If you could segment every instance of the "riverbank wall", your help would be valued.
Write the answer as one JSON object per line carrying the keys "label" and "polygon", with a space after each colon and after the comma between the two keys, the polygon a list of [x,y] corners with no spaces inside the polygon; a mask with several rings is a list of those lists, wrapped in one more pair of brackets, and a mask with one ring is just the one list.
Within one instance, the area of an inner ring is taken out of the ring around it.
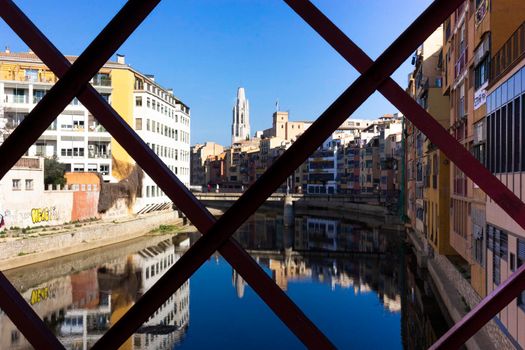
{"label": "riverbank wall", "polygon": [[[435,291],[434,291],[439,297],[441,302],[440,304],[449,315],[455,324],[459,321],[472,309],[481,302],[481,297],[477,294],[470,284],[461,274],[447,257],[438,254],[434,254],[424,239],[417,233],[410,229],[407,229],[407,238],[412,247],[417,258],[419,267],[427,271],[431,277]],[[478,350],[501,349],[515,349],[512,343],[493,319],[491,320],[465,344],[468,349]]]}
{"label": "riverbank wall", "polygon": [[[379,226],[384,229],[398,231],[404,230],[404,225],[401,221],[400,217],[383,206],[359,203],[322,200],[324,201],[308,200],[297,200],[293,202],[294,215],[299,215],[320,216],[325,217],[330,216],[339,219],[344,219],[362,222],[374,227]],[[234,201],[210,201],[202,200],[208,209],[215,209],[223,212],[230,208]],[[257,211],[274,211],[279,208],[284,210],[284,201],[266,201]]]}
{"label": "riverbank wall", "polygon": [[37,236],[31,235],[19,237],[15,239],[5,239],[0,245],[0,270],[3,271],[27,265],[39,263],[47,260],[118,243],[143,236],[160,225],[173,224],[178,224],[182,225],[184,221],[176,211],[168,210],[110,221],[95,222],[79,227],[69,227],[60,232],[47,231],[41,232]]}

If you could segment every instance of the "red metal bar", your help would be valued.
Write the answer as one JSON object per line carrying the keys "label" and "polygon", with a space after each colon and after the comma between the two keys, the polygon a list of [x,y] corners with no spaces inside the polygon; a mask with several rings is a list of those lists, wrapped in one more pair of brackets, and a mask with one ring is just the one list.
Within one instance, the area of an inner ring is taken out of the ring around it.
{"label": "red metal bar", "polygon": [[[507,199],[503,199],[498,195],[502,193],[509,197],[513,208],[517,208],[512,215],[507,211],[523,227],[523,213],[524,203],[518,198],[480,163],[426,111],[402,89],[399,85],[389,78],[379,87],[379,91],[441,149],[453,162],[482,188],[491,198],[496,197],[504,202],[498,205],[504,207]],[[361,72],[365,71],[373,62],[368,56],[308,0],[285,0],[292,9],[296,12],[354,67]],[[494,303],[490,302],[488,295],[479,306],[457,324],[468,323],[468,327],[454,327],[447,334],[447,340],[439,339],[444,344],[462,344],[477,332],[484,324],[507,304],[499,304],[502,307],[494,312],[493,307]],[[501,292],[500,297],[507,296],[512,296],[509,301],[517,297],[524,288],[517,283],[506,285],[506,287],[500,286]],[[518,270],[510,277],[519,280],[525,281],[525,272]],[[482,308],[481,304],[486,304]]]}
{"label": "red metal bar", "polygon": [[[376,63],[341,95],[297,141],[266,171],[216,223],[209,232],[196,242],[187,252],[167,273],[165,278],[161,278],[130,310],[118,323],[137,322],[133,317],[141,317],[137,309],[147,308],[149,303],[153,303],[158,295],[168,296],[172,293],[202,265],[266,199],[286,178],[298,166],[354,111],[362,104],[379,85],[385,79],[390,76],[393,72],[439,24],[443,22],[462,1],[458,0],[436,0],[379,58]],[[99,342],[103,342],[110,335],[111,329]]]}
{"label": "red metal bar", "polygon": [[[130,154],[137,162],[154,180],[182,211],[186,212],[191,221],[204,233],[212,226],[215,220],[207,210],[149,148],[131,128],[98,93],[92,86],[87,85],[86,89],[77,97]],[[324,348],[332,347],[329,341],[247,253],[240,247],[234,239],[230,238],[229,242],[219,250],[225,258],[266,302],[276,314],[307,346],[312,347],[318,346]],[[15,32],[19,33],[21,37],[46,64],[60,77],[65,73],[70,65],[68,61],[23,13],[12,1],[8,1],[9,6],[5,8],[3,14],[8,23]],[[120,339],[116,337],[111,337],[111,344],[104,344],[104,347],[118,347],[126,338],[119,332]],[[154,311],[165,301],[158,298],[158,306],[150,304]],[[141,312],[149,317],[152,313],[142,308]],[[130,322],[125,325],[130,330]],[[138,323],[137,328],[142,324]]]}
{"label": "red metal bar", "polygon": [[[31,146],[68,104],[84,87],[112,55],[155,7],[161,0],[129,0],[72,65],[70,70],[66,72],[63,76],[49,91],[0,147],[0,157],[2,161],[0,165],[0,177],[1,179],[24,153]],[[10,3],[5,0],[0,0],[0,12]]]}
{"label": "red metal bar", "polygon": [[486,297],[480,303],[458,322],[434,344],[429,348],[432,350],[440,350],[457,349],[462,345],[473,335],[496,315],[500,311],[513,300],[518,297],[521,291],[525,290],[525,265],[523,265],[495,290]]}
{"label": "red metal bar", "polygon": [[[395,82],[389,77],[377,89],[441,150],[460,169],[466,174],[510,216],[525,230],[525,204],[484,166],[426,111]],[[296,12],[351,64],[360,72],[364,72],[374,62],[311,3],[305,0],[285,0]]]}
{"label": "red metal bar", "polygon": [[[115,17],[87,49],[78,59],[71,70],[50,91],[0,147],[0,179],[7,172],[51,123],[75,95],[91,78],[107,60],[114,50],[116,50],[133,30],[147,15],[154,7],[148,2],[137,0],[131,0],[123,7]],[[63,347],[20,295],[4,275],[0,273],[0,306],[32,345],[38,349],[62,349]],[[107,35],[118,28],[119,32],[110,43],[107,39]],[[2,0],[0,4],[0,12],[5,10],[7,3]]]}
{"label": "red metal bar", "polygon": [[20,294],[13,286],[3,273],[0,272],[0,307],[8,316],[35,349],[64,349],[63,346]]}

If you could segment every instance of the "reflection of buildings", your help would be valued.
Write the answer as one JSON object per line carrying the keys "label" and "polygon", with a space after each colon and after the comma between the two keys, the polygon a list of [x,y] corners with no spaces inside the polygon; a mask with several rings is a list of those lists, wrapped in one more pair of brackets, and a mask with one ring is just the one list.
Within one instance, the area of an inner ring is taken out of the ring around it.
{"label": "reflection of buildings", "polygon": [[[175,244],[169,239],[156,245],[143,249],[135,254],[119,258],[109,262],[100,267],[86,270],[67,276],[58,278],[22,292],[25,299],[30,302],[37,313],[59,338],[67,349],[88,349],[116,322],[128,311],[138,298],[158,280],[182,255],[182,249],[189,247],[189,238]],[[188,281],[163,304],[143,325],[132,338],[128,339],[120,349],[172,349],[186,333],[189,322],[189,283]],[[30,345],[11,322],[6,315],[0,312],[0,349],[28,349]]]}
{"label": "reflection of buildings", "polygon": [[288,287],[288,281],[291,280],[309,279],[312,277],[312,273],[311,269],[307,268],[306,263],[299,259],[286,259],[282,260],[270,259],[268,266],[272,271],[272,276],[277,285],[283,290],[286,291]]}
{"label": "reflection of buildings", "polygon": [[233,270],[232,273],[232,284],[233,286],[236,290],[237,296],[239,299],[243,298],[245,289],[246,282],[244,280],[238,273],[237,271]]}
{"label": "reflection of buildings", "polygon": [[407,256],[408,261],[405,267],[406,279],[404,289],[401,300],[403,306],[401,316],[403,339],[403,347],[408,350],[429,348],[448,328],[446,321],[443,317],[430,288],[429,284],[419,276],[416,270],[417,263],[413,257]]}
{"label": "reflection of buildings", "polygon": [[[65,311],[72,303],[72,289],[70,277],[67,276],[51,280],[44,284],[36,286],[26,290],[21,293],[24,299],[30,303],[35,311],[44,321],[50,328],[56,330],[56,328],[64,318]],[[0,349],[24,349],[31,348],[27,341],[16,327],[0,309]]]}
{"label": "reflection of buildings", "polygon": [[[251,252],[261,264],[272,270],[272,278],[285,292],[290,282],[305,281],[326,284],[332,289],[340,288],[351,289],[357,294],[375,292],[381,304],[390,312],[400,312],[401,306],[399,271],[399,255],[389,253],[398,252],[401,238],[396,232],[367,227],[363,224],[344,220],[324,217],[295,217],[295,227],[291,230],[283,228],[282,216],[272,214],[257,213],[237,231],[236,236],[240,243]],[[240,299],[244,294],[245,282],[233,271],[232,282]],[[340,255],[345,252],[354,253],[363,253],[360,257],[354,254]],[[327,257],[336,252],[337,258]],[[380,259],[377,254],[383,254]]]}

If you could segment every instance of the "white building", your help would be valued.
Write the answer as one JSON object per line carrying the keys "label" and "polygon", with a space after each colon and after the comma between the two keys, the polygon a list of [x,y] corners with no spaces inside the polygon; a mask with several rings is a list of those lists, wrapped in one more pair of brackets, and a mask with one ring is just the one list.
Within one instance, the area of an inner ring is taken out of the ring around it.
{"label": "white building", "polygon": [[[69,171],[86,171],[101,172],[105,181],[110,181],[112,165],[111,156],[111,135],[104,130],[83,105],[75,98],[66,108],[28,151],[26,155],[33,156],[57,157],[59,162],[66,164]],[[0,108],[0,126],[3,130],[4,138],[14,130],[51,88],[57,80],[46,72],[47,68],[34,53],[12,53],[8,51],[0,53]],[[109,73],[99,73],[92,81],[93,85],[104,98],[110,100],[112,89]],[[108,62],[108,67],[113,64]]]}
{"label": "white building", "polygon": [[[186,187],[190,187],[190,108],[173,95],[173,90],[163,88],[155,82],[154,77],[150,75],[143,75],[135,71],[135,86],[133,96],[134,105],[133,109],[134,125],[138,134],[172,171]],[[141,213],[171,206],[171,201],[151,178],[146,173],[142,185],[142,197],[137,199],[135,206],[135,212]]]}
{"label": "white building", "polygon": [[[181,100],[175,97],[172,90],[164,88],[155,82],[154,77],[142,74],[125,63],[125,57],[117,54],[117,60],[107,62],[91,81],[92,85],[111,105],[178,177],[183,184],[189,187],[190,181],[190,110]],[[107,131],[102,127],[91,113],[75,98],[27,152],[29,156],[57,157],[58,161],[67,165],[67,170],[74,172],[96,172],[101,173],[105,182],[116,182],[127,179],[135,167],[135,162]],[[7,50],[0,53],[0,143],[15,129],[56,82],[57,78],[33,52],[13,53]],[[142,189],[133,207],[129,209],[136,213],[142,213],[171,207],[171,201],[147,175],[143,178]],[[68,59],[73,62],[77,58],[69,56]]]}
{"label": "white building", "polygon": [[233,108],[232,135],[232,144],[237,143],[235,142],[243,141],[250,137],[250,129],[249,106],[249,102],[245,95],[245,91],[243,87],[238,88],[236,104]]}

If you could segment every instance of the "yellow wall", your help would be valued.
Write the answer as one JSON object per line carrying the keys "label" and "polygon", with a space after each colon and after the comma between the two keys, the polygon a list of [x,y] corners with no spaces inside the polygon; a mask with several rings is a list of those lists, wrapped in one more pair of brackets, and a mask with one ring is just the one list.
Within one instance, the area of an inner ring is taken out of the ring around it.
{"label": "yellow wall", "polygon": [[[134,101],[133,96],[135,77],[133,71],[126,69],[113,69],[111,72],[112,86],[111,105],[130,126],[134,127],[133,109]],[[113,138],[112,139],[111,144],[113,163],[112,175],[119,180],[127,177],[133,169],[135,162],[119,143]]]}
{"label": "yellow wall", "polygon": [[491,31],[491,38],[492,42],[491,49],[492,57],[500,49],[518,27],[522,23],[525,21],[525,1],[521,0],[491,0],[491,7],[490,21]]}
{"label": "yellow wall", "polygon": [[441,88],[428,88],[428,112],[432,115],[434,119],[438,121],[443,127],[448,128],[450,123],[450,122],[449,96],[443,96]]}
{"label": "yellow wall", "polygon": [[486,273],[485,269],[478,264],[474,263],[475,264],[471,264],[471,284],[474,289],[482,298],[486,296],[487,295],[486,284]]}
{"label": "yellow wall", "polygon": [[44,65],[38,64],[18,63],[8,62],[0,62],[0,80],[6,80],[25,81],[25,69],[35,69],[40,71],[38,77],[39,81],[44,82],[55,83],[56,79],[55,75],[50,71],[46,69]]}

